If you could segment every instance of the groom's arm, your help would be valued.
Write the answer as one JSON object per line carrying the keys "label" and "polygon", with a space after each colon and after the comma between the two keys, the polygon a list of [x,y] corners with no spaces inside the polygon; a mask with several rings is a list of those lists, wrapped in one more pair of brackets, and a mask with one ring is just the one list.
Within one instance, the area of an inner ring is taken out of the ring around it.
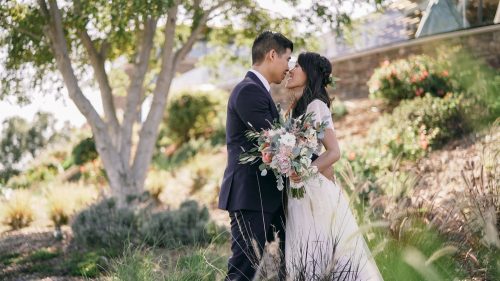
{"label": "groom's arm", "polygon": [[262,90],[256,85],[248,85],[242,88],[236,100],[236,111],[238,115],[245,124],[248,129],[251,129],[249,123],[256,129],[260,131],[262,129],[267,129],[271,127],[270,123],[272,123],[273,119],[270,108],[269,102],[269,98],[264,95],[268,93],[262,93]]}

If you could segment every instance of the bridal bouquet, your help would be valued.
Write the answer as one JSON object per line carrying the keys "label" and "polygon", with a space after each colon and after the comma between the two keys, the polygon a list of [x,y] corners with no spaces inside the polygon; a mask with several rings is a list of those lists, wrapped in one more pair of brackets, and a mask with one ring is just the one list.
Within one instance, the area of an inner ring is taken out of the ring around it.
{"label": "bridal bouquet", "polygon": [[268,170],[272,171],[275,175],[277,179],[277,186],[279,190],[283,190],[285,183],[283,177],[290,177],[294,172],[301,177],[302,181],[298,183],[291,181],[290,186],[291,196],[295,198],[303,198],[305,192],[304,181],[317,173],[317,167],[311,165],[311,159],[312,155],[317,149],[319,144],[318,141],[324,137],[324,133],[327,123],[323,121],[319,123],[314,122],[314,113],[308,113],[295,118],[290,118],[286,120],[282,118],[273,124],[271,128],[266,130],[258,131],[249,124],[252,129],[246,132],[246,137],[252,141],[256,141],[257,145],[248,151],[244,151],[240,156],[240,164],[254,163],[262,159],[262,163],[259,167],[262,176],[267,175]]}

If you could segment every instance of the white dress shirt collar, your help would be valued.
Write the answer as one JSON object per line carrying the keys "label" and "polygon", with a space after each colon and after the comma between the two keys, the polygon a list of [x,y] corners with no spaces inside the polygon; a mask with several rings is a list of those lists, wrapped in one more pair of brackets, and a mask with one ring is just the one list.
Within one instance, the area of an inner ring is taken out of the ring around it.
{"label": "white dress shirt collar", "polygon": [[270,91],[270,85],[269,83],[263,75],[259,72],[253,69],[250,69],[249,71],[255,74],[259,79],[267,90],[269,93]]}

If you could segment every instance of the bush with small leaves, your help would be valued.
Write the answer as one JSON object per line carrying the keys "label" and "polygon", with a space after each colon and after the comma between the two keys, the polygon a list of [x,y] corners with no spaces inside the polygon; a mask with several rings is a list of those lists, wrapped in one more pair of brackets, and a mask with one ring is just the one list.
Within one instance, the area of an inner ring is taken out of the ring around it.
{"label": "bush with small leaves", "polygon": [[190,245],[209,243],[212,237],[207,232],[207,225],[209,221],[209,214],[206,207],[200,208],[197,202],[189,200],[182,203],[178,210],[164,211],[148,215],[144,217],[140,224],[140,234],[144,237],[146,242],[153,245],[168,247],[173,247],[181,245]]}
{"label": "bush with small leaves", "polygon": [[381,98],[393,104],[397,104],[400,100],[417,98],[428,94],[437,97],[443,97],[449,92],[454,92],[453,82],[450,77],[449,69],[438,63],[432,58],[426,55],[420,55],[418,56],[411,56],[406,59],[397,60],[392,62],[386,61],[378,68],[374,72],[368,83],[370,95],[373,97]]}
{"label": "bush with small leaves", "polygon": [[468,130],[464,119],[460,96],[456,95],[449,95],[443,98],[438,98],[427,96],[409,101],[405,101],[395,108],[393,114],[384,116],[371,128],[371,135],[375,136],[373,144],[384,148],[394,156],[401,154],[406,159],[415,159],[425,154],[425,152],[432,148],[439,148],[448,141],[463,134]]}
{"label": "bush with small leaves", "polygon": [[334,121],[337,120],[341,119],[348,114],[348,111],[346,105],[341,101],[336,99],[332,102],[331,109],[332,117]]}
{"label": "bush with small leaves", "polygon": [[58,169],[56,164],[52,163],[47,163],[49,164],[44,164],[28,169],[21,173],[15,176],[11,177],[7,183],[7,186],[14,188],[28,188],[32,186],[45,181],[49,181],[54,179],[58,173]]}
{"label": "bush with small leaves", "polygon": [[72,224],[72,228],[75,240],[82,245],[92,247],[100,247],[117,250],[122,249],[126,243],[134,240],[136,232],[136,218],[133,210],[128,208],[118,208],[114,199],[108,199],[93,205],[77,214]]}
{"label": "bush with small leaves", "polygon": [[95,142],[93,138],[86,138],[78,143],[73,149],[72,152],[72,164],[78,165],[82,165],[86,163],[94,160],[97,159],[98,155],[95,145]]}
{"label": "bush with small leaves", "polygon": [[225,100],[227,93],[219,91],[198,91],[194,92],[183,92],[173,97],[168,106],[164,122],[164,128],[160,132],[160,143],[163,136],[167,136],[175,143],[180,144],[184,142],[202,137],[207,138],[214,137],[221,140],[219,132],[224,132]]}
{"label": "bush with small leaves", "polygon": [[462,135],[470,130],[465,119],[460,95],[449,95],[443,98],[438,98],[430,96],[402,101],[391,114],[385,114],[373,125],[368,133],[368,138],[363,143],[355,144],[348,144],[345,148],[345,157],[356,175],[361,176],[366,180],[374,182],[388,171],[393,171],[397,162],[402,161],[413,161],[421,158],[434,149],[438,149],[449,141]]}

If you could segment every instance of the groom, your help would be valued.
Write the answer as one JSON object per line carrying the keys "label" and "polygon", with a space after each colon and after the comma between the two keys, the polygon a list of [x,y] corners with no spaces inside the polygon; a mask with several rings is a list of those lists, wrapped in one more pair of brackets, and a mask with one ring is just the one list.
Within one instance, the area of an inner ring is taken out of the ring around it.
{"label": "groom", "polygon": [[[230,96],[228,104],[226,130],[226,139],[228,155],[228,162],[225,172],[219,196],[219,208],[227,210],[231,219],[232,255],[229,259],[226,280],[253,280],[266,241],[273,241],[275,231],[279,237],[281,254],[285,252],[285,225],[284,202],[286,198],[284,192],[278,190],[275,177],[272,172],[265,176],[261,176],[258,167],[260,163],[242,165],[238,163],[240,154],[252,148],[254,144],[245,138],[245,132],[253,127],[258,130],[270,128],[272,121],[280,117],[270,94],[270,83],[280,84],[289,69],[288,65],[293,49],[293,43],[280,33],[266,31],[259,35],[255,40],[252,47],[252,67],[241,82],[235,87]],[[285,265],[283,255],[279,274],[280,280],[285,280]]]}

